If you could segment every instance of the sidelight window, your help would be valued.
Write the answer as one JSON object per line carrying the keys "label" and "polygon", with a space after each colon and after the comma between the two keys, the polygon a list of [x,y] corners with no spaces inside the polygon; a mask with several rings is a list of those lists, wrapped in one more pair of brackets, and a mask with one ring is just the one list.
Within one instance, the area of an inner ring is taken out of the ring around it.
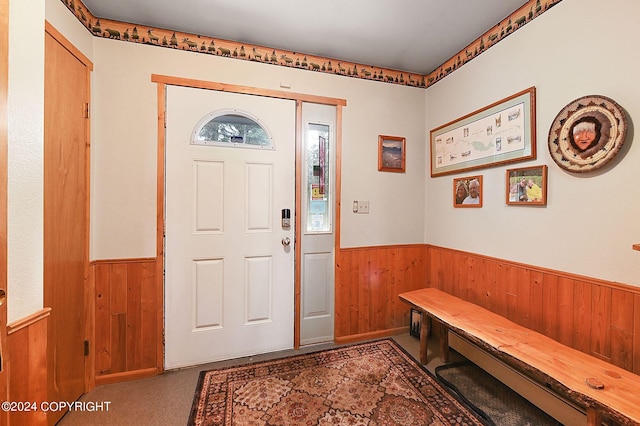
{"label": "sidelight window", "polygon": [[332,216],[330,184],[330,164],[329,140],[330,134],[328,125],[322,124],[309,123],[306,136],[306,197],[307,205],[306,232],[332,232],[331,220]]}

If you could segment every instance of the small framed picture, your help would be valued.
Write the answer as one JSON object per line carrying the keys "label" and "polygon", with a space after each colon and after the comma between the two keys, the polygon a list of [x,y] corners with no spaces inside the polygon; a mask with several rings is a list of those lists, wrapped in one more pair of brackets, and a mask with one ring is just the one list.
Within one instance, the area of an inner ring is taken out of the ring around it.
{"label": "small framed picture", "polygon": [[378,170],[380,171],[405,173],[406,139],[402,137],[379,135],[378,140]]}
{"label": "small framed picture", "polygon": [[454,178],[453,183],[453,205],[457,208],[465,208],[482,207],[482,175],[474,176],[459,178]]}
{"label": "small framed picture", "polygon": [[547,199],[547,165],[536,166],[511,169],[506,170],[506,203],[509,205],[546,205]]}

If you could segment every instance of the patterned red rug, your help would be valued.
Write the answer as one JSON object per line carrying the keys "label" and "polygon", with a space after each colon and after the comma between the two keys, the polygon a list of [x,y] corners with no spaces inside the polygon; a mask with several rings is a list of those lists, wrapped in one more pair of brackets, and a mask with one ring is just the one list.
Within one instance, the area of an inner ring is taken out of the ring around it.
{"label": "patterned red rug", "polygon": [[391,339],[377,341],[230,368],[201,372],[189,420],[189,425],[271,425],[276,426],[323,425],[483,425],[476,417],[437,383],[433,376]]}

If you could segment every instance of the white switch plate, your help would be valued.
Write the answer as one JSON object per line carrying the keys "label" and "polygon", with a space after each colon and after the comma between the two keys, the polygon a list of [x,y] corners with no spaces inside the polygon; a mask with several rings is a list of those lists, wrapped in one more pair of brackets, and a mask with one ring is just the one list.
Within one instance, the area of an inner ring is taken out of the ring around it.
{"label": "white switch plate", "polygon": [[358,201],[358,208],[357,213],[360,214],[369,214],[369,201]]}

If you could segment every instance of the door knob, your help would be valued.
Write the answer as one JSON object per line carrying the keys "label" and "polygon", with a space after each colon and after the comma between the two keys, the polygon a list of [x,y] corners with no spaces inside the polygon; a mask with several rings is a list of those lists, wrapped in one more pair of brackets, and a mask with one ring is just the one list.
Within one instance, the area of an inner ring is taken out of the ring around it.
{"label": "door knob", "polygon": [[290,238],[289,237],[286,237],[282,238],[281,242],[283,246],[289,246],[291,242]]}

